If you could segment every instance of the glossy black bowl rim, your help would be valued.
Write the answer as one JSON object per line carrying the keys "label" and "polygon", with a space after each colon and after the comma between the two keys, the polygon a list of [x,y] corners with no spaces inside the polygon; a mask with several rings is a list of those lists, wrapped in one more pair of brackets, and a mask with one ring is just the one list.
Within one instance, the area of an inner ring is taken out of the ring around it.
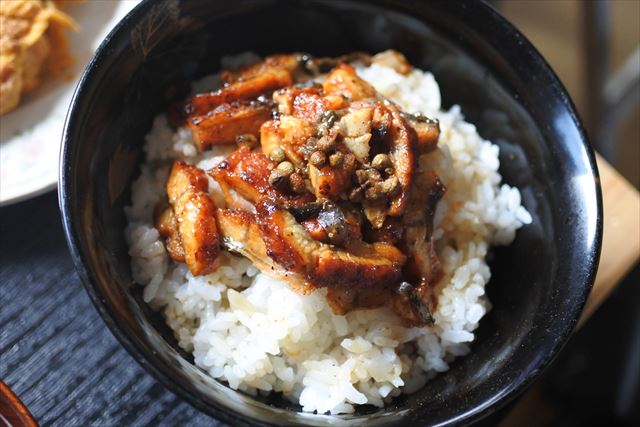
{"label": "glossy black bowl rim", "polygon": [[[58,191],[59,203],[65,236],[75,267],[92,302],[112,333],[122,345],[145,370],[166,387],[200,410],[225,422],[235,424],[245,424],[257,421],[226,407],[219,402],[204,401],[186,385],[179,382],[172,372],[161,370],[150,361],[154,356],[133,341],[119,324],[95,285],[97,278],[88,267],[88,261],[82,249],[80,231],[72,223],[75,207],[72,198],[72,172],[70,160],[79,142],[71,138],[77,117],[83,114],[78,108],[85,88],[94,85],[93,70],[101,67],[114,42],[126,29],[145,15],[154,4],[154,0],[143,0],[118,23],[102,42],[84,71],[74,92],[65,121],[60,152]],[[553,346],[536,368],[504,395],[491,399],[440,425],[470,424],[494,413],[521,394],[542,372],[554,359],[565,344],[576,324],[592,288],[598,268],[602,242],[603,216],[602,194],[598,169],[594,152],[588,141],[585,131],[575,107],[564,86],[544,58],[525,36],[491,6],[483,1],[465,3],[465,7],[474,7],[485,17],[484,35],[493,33],[502,38],[507,37],[529,53],[556,88],[562,105],[570,115],[572,121],[579,133],[580,139],[587,156],[585,165],[594,178],[596,202],[596,222],[592,237],[594,244],[588,254],[591,260],[581,294],[564,322],[564,328]],[[391,0],[387,6],[398,5]]]}

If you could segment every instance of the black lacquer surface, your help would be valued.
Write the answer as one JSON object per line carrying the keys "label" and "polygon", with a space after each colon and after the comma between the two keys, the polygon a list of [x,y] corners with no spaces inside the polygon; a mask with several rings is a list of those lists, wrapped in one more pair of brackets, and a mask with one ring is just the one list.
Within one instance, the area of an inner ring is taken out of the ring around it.
{"label": "black lacquer surface", "polygon": [[[600,249],[602,215],[600,191],[594,158],[567,94],[542,58],[523,37],[486,4],[466,1],[406,2],[398,0],[355,1],[247,1],[163,0],[142,2],[109,36],[88,68],[74,97],[64,133],[60,182],[60,203],[70,248],[80,274],[93,301],[114,334],[147,370],[197,407],[225,421],[278,424],[359,425],[365,420],[371,425],[406,423],[410,425],[469,423],[487,416],[516,396],[546,367],[571,332],[593,282]],[[333,417],[298,413],[298,408],[277,398],[257,400],[232,391],[204,374],[179,350],[161,319],[141,302],[139,288],[132,283],[124,234],[124,205],[128,203],[129,187],[141,159],[141,144],[154,116],[184,92],[188,81],[217,70],[221,55],[248,51],[267,53],[304,50],[317,55],[338,54],[356,50],[375,52],[389,48],[400,49],[417,66],[432,71],[441,86],[445,106],[459,104],[470,121],[476,124],[481,135],[501,145],[501,172],[508,183],[518,186],[535,223],[521,230],[512,247],[497,250],[492,264],[494,276],[487,290],[495,307],[482,322],[470,355],[453,363],[451,370],[433,380],[425,390],[398,400],[384,410],[370,409],[351,416]]]}

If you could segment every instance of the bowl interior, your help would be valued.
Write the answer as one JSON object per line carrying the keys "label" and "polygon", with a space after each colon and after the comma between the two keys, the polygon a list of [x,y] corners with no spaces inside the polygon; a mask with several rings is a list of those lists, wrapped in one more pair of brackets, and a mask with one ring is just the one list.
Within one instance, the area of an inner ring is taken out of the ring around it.
{"label": "bowl interior", "polygon": [[[597,171],[572,107],[557,79],[527,41],[486,4],[459,2],[412,4],[393,0],[324,2],[320,1],[248,1],[167,0],[143,3],[113,31],[88,69],[75,96],[65,130],[60,186],[61,206],[71,249],[89,292],[112,331],[147,370],[196,406],[228,422],[257,421],[276,424],[360,424],[364,415],[369,423],[410,423],[433,424],[474,420],[495,410],[530,382],[551,359],[574,325],[593,280],[600,242],[601,214]],[[491,264],[493,276],[487,290],[494,307],[482,321],[470,355],[455,361],[449,371],[436,377],[420,392],[399,398],[384,409],[364,408],[354,415],[335,417],[299,413],[299,408],[276,396],[255,399],[235,392],[205,375],[178,346],[159,314],[152,312],[141,300],[139,287],[133,283],[124,235],[125,221],[123,207],[129,203],[131,181],[136,177],[143,155],[141,148],[154,116],[187,92],[189,81],[218,70],[221,56],[250,50],[262,54],[303,50],[318,55],[335,55],[361,49],[373,53],[390,48],[401,50],[415,66],[432,71],[440,85],[445,108],[459,103],[468,120],[476,125],[481,135],[500,145],[501,172],[506,182],[521,189],[524,204],[534,218],[533,224],[520,230],[512,246],[496,249]]]}

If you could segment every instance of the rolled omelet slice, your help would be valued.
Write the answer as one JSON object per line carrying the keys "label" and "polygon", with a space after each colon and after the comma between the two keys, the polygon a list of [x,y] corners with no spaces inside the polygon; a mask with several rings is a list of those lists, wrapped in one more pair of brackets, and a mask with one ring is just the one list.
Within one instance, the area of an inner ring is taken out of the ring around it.
{"label": "rolled omelet slice", "polygon": [[68,50],[68,43],[65,33],[67,29],[77,30],[78,26],[71,18],[59,9],[54,1],[48,0],[2,0],[0,4],[0,115],[12,110],[18,105],[23,94],[33,90],[40,85],[41,81],[52,76],[60,75],[74,60]]}

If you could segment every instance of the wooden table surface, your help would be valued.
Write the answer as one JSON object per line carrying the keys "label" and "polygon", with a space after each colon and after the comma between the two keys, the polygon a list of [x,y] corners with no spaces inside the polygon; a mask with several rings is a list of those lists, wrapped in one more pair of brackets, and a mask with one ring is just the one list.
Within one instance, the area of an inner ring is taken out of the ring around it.
{"label": "wooden table surface", "polygon": [[[183,426],[220,425],[217,421],[198,411],[171,393],[146,373],[116,341],[97,314],[75,273],[63,236],[55,193],[51,192],[32,200],[0,209],[0,367],[0,377],[21,399],[42,425],[77,426],[137,426],[150,425]],[[584,313],[583,321],[603,302],[640,255],[640,198],[637,192],[605,162],[600,160],[605,212],[604,242],[599,271],[595,286]],[[518,402],[502,424],[518,426],[526,425],[538,415],[534,389]]]}
{"label": "wooden table surface", "polygon": [[600,262],[595,283],[582,315],[578,326],[579,328],[615,288],[617,284],[634,265],[640,257],[640,193],[600,156],[598,156],[598,164],[602,186],[604,213],[603,236],[603,242]]}

